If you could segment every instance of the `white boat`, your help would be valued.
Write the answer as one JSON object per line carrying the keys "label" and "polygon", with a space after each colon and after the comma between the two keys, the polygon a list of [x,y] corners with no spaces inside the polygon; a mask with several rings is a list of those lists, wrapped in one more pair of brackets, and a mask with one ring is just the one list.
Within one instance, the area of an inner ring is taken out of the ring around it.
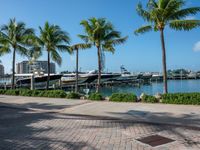
{"label": "white boat", "polygon": [[128,81],[137,80],[138,78],[138,74],[132,74],[128,71],[127,70],[123,65],[119,68],[121,69],[121,73],[120,77],[119,77],[115,80],[120,81]]}
{"label": "white boat", "polygon": [[187,76],[188,79],[197,79],[198,76],[196,72],[190,72]]}

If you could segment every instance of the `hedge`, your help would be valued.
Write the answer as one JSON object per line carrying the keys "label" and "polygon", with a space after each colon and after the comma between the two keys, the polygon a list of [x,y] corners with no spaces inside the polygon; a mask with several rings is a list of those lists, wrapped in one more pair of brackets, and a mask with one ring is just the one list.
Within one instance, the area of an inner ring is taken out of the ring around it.
{"label": "hedge", "polygon": [[49,91],[43,90],[45,91],[41,90],[28,90],[25,89],[21,90],[0,90],[0,94],[2,95],[6,95],[21,96],[25,96],[40,97],[44,97],[59,98],[66,98],[67,96],[66,92],[61,90],[47,90]]}
{"label": "hedge", "polygon": [[78,93],[77,93],[71,92],[73,93],[68,93],[67,96],[68,99],[80,99],[81,95]]}
{"label": "hedge", "polygon": [[99,101],[103,100],[103,96],[99,93],[91,93],[89,96],[89,100]]}
{"label": "hedge", "polygon": [[112,94],[109,100],[115,102],[137,102],[137,96],[135,94],[127,93],[116,93]]}
{"label": "hedge", "polygon": [[144,94],[141,99],[143,101],[141,102],[148,103],[158,103],[159,102],[157,98],[153,96]]}
{"label": "hedge", "polygon": [[192,105],[200,105],[200,93],[178,93],[174,94],[166,94],[162,95],[162,99],[161,97],[162,103],[169,104],[177,104]]}

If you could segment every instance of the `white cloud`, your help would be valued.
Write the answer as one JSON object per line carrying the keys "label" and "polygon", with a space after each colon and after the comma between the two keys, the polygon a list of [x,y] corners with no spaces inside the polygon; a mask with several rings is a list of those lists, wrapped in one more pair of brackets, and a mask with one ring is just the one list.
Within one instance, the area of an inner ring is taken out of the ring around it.
{"label": "white cloud", "polygon": [[196,52],[199,52],[200,50],[200,41],[198,41],[194,46],[193,50]]}

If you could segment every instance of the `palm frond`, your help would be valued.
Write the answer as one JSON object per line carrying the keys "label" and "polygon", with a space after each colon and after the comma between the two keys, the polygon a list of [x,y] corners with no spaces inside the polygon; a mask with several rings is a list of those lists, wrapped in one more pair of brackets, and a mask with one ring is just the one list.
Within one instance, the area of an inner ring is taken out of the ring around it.
{"label": "palm frond", "polygon": [[169,25],[172,29],[179,30],[184,30],[188,31],[195,28],[200,26],[200,20],[173,20],[175,21],[171,21]]}
{"label": "palm frond", "polygon": [[[121,38],[119,38],[111,40],[112,45],[114,46],[122,44],[126,42],[128,38],[128,36]],[[108,42],[109,42],[109,41],[108,40]]]}
{"label": "palm frond", "polygon": [[92,45],[91,44],[83,43],[79,43],[71,46],[72,51],[77,50],[84,50],[92,47]]}
{"label": "palm frond", "polygon": [[78,37],[82,39],[84,42],[88,43],[90,39],[89,40],[89,36],[85,35],[78,35]]}
{"label": "palm frond", "polygon": [[135,35],[142,34],[153,30],[152,26],[151,25],[147,25],[147,26],[140,27],[140,28],[134,31]]}
{"label": "palm frond", "polygon": [[23,56],[27,56],[28,49],[27,48],[23,46],[18,44],[17,46],[16,44],[16,51],[19,55]]}
{"label": "palm frond", "polygon": [[0,45],[0,56],[2,56],[3,55],[11,52],[11,49],[10,49],[8,44],[3,44],[5,45]]}
{"label": "palm frond", "polygon": [[60,66],[62,63],[62,59],[58,52],[56,50],[52,50],[51,52],[51,56],[52,60],[58,64]]}
{"label": "palm frond", "polygon": [[199,11],[200,13],[200,7],[190,7],[192,8],[188,8],[180,10],[174,13],[170,16],[169,15],[169,19],[173,19],[173,20],[177,19],[181,19],[186,17],[190,15],[194,15],[198,13]]}
{"label": "palm frond", "polygon": [[137,6],[136,10],[139,16],[140,16],[145,20],[149,21],[151,17],[150,13],[148,11],[144,10],[141,3],[140,2]]}
{"label": "palm frond", "polygon": [[71,54],[72,52],[70,48],[70,46],[64,45],[60,44],[62,45],[57,45],[56,48],[61,52],[67,52]]}

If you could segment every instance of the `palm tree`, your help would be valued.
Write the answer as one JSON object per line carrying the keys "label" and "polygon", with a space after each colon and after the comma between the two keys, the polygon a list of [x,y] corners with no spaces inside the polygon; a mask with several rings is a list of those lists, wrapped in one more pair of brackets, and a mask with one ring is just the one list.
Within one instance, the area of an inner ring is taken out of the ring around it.
{"label": "palm tree", "polygon": [[88,20],[83,20],[80,24],[84,27],[86,35],[79,35],[79,37],[85,41],[87,43],[93,44],[97,49],[98,61],[98,76],[97,87],[96,92],[99,92],[101,81],[101,74],[104,61],[101,59],[103,59],[102,55],[104,51],[108,51],[114,53],[115,51],[114,45],[115,46],[123,43],[126,41],[127,37],[121,37],[121,33],[115,30],[112,24],[109,22],[104,18],[92,18]]}
{"label": "palm tree", "polygon": [[168,93],[167,78],[166,54],[166,52],[164,34],[165,27],[168,26],[172,29],[177,30],[183,30],[188,31],[196,27],[200,26],[200,20],[190,20],[184,19],[188,16],[197,14],[200,10],[200,7],[182,8],[186,5],[184,0],[149,0],[147,4],[147,6],[146,11],[143,7],[141,3],[138,4],[137,9],[138,14],[146,21],[150,24],[149,25],[143,26],[135,31],[135,34],[138,35],[139,33],[143,33],[154,30],[155,31],[160,31],[160,35],[162,47],[162,54],[163,72],[164,92],[164,93]]}
{"label": "palm tree", "polygon": [[70,42],[70,38],[67,32],[63,31],[58,25],[50,25],[47,21],[44,26],[44,28],[40,27],[39,26],[40,32],[40,36],[38,40],[42,47],[47,51],[48,69],[48,75],[46,88],[47,90],[49,89],[50,71],[50,60],[52,57],[52,60],[56,62],[59,65],[61,65],[62,61],[62,59],[59,53],[60,52],[67,52],[71,53],[70,49],[68,45]]}
{"label": "palm tree", "polygon": [[7,25],[3,25],[0,29],[0,35],[1,51],[8,53],[12,52],[13,53],[12,72],[12,89],[16,88],[15,87],[15,65],[16,53],[21,54],[19,55],[25,56],[27,52],[27,42],[26,44],[27,39],[28,39],[34,35],[34,30],[31,28],[26,28],[26,27],[25,23],[21,22],[16,22],[16,20],[14,19],[10,19],[9,23]]}
{"label": "palm tree", "polygon": [[75,91],[77,94],[78,90],[78,75],[79,61],[78,62],[79,58],[79,50],[83,50],[86,49],[91,48],[91,44],[79,43],[74,45],[73,45],[70,47],[71,51],[76,51],[76,80]]}

